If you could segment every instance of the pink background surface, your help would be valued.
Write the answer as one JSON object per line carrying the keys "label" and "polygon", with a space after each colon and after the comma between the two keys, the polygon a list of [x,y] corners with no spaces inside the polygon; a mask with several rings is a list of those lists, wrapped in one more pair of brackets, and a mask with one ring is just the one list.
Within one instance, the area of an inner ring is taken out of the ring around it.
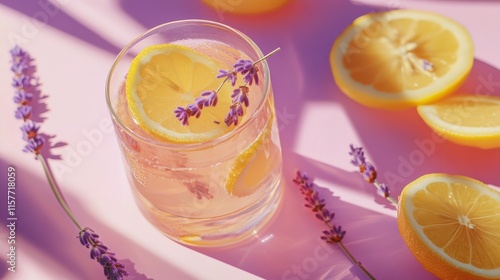
{"label": "pink background surface", "polygon": [[[467,175],[494,186],[499,186],[500,149],[486,151],[432,140],[431,131],[418,116],[414,109],[393,112],[370,109],[353,102],[340,92],[333,79],[328,58],[333,41],[350,22],[360,15],[393,7],[421,9],[441,13],[463,24],[471,33],[475,46],[475,63],[469,78],[459,91],[500,95],[500,22],[498,18],[500,4],[496,1],[449,0],[435,1],[403,1],[291,0],[288,5],[272,13],[258,16],[235,16],[227,13],[221,14],[197,1],[144,1],[52,0],[57,9],[46,10],[46,0],[34,1],[1,0],[0,5],[0,35],[0,101],[1,105],[0,172],[1,179],[0,200],[0,277],[6,279],[103,279],[101,267],[89,259],[89,250],[81,246],[76,238],[78,231],[60,208],[51,192],[40,165],[32,156],[21,151],[24,145],[19,129],[20,121],[14,119],[13,91],[10,85],[9,54],[13,38],[35,58],[42,94],[34,104],[36,120],[42,121],[42,132],[50,139],[49,162],[58,184],[70,206],[82,224],[93,228],[126,266],[134,279],[365,279],[364,275],[334,246],[325,245],[319,238],[324,226],[303,206],[303,198],[291,181],[295,169],[300,168],[315,177],[328,208],[336,213],[335,221],[348,231],[344,243],[378,279],[433,279],[413,257],[401,239],[397,228],[395,208],[375,194],[374,188],[364,182],[349,163],[348,148],[350,143],[365,146],[368,159],[377,167],[381,181],[389,183],[393,195],[397,196],[406,184],[426,173],[439,172]],[[110,122],[104,99],[104,86],[107,73],[117,52],[135,36],[160,23],[187,18],[198,18],[219,21],[239,29],[251,37],[265,53],[279,46],[283,51],[269,59],[280,127],[286,183],[283,203],[274,221],[254,238],[242,244],[223,248],[190,248],[171,241],[145,221],[136,207],[128,187],[116,140],[109,126]],[[7,165],[17,169],[17,265],[15,274],[7,271],[6,193]],[[419,143],[428,143],[424,152]],[[390,179],[390,174],[399,176],[399,180]]]}

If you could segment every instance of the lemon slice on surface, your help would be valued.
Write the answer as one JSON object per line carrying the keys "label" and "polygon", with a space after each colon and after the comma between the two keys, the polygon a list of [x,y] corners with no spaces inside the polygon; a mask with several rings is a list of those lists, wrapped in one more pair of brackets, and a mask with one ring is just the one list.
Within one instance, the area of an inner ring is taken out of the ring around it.
{"label": "lemon slice on surface", "polygon": [[273,1],[265,0],[235,0],[228,1],[206,0],[201,0],[206,4],[213,7],[218,13],[221,17],[225,11],[226,12],[237,14],[253,14],[270,12],[279,8],[286,4],[289,0],[271,0]]}
{"label": "lemon slice on surface", "polygon": [[411,251],[423,267],[441,279],[500,279],[500,193],[477,180],[463,176],[458,176],[443,174],[429,174],[421,177],[406,186],[402,191],[398,211],[398,226],[403,239]]}
{"label": "lemon slice on surface", "polygon": [[448,98],[431,105],[422,105],[417,107],[417,111],[424,121],[437,133],[447,139],[458,144],[482,148],[496,148],[500,147],[500,97],[471,95],[465,95]]}
{"label": "lemon slice on surface", "polygon": [[148,47],[142,50],[132,61],[126,80],[126,97],[132,115],[142,129],[163,141],[182,143],[192,143],[205,141],[217,138],[231,131],[235,127],[223,125],[223,121],[231,104],[231,87],[226,83],[218,93],[218,104],[214,107],[205,107],[202,111],[200,118],[193,117],[189,119],[189,125],[183,126],[180,121],[176,119],[174,111],[177,106],[185,106],[192,103],[203,92],[217,89],[221,83],[222,79],[216,79],[218,69],[225,69],[224,65],[209,57],[185,46],[170,44],[162,44]]}
{"label": "lemon slice on surface", "polygon": [[276,161],[280,155],[277,148],[273,142],[271,137],[274,113],[268,120],[263,130],[256,140],[237,157],[234,161],[229,175],[226,181],[226,191],[233,196],[240,197],[246,196],[254,193],[258,188],[262,186],[262,180],[267,177],[272,168],[276,165]]}
{"label": "lemon slice on surface", "polygon": [[387,109],[401,109],[434,101],[455,91],[467,77],[472,67],[474,59],[472,39],[466,29],[456,22],[440,15],[423,11],[407,10],[394,10],[394,11],[366,14],[356,19],[335,41],[330,53],[330,63],[335,80],[341,91],[354,100],[366,106]]}

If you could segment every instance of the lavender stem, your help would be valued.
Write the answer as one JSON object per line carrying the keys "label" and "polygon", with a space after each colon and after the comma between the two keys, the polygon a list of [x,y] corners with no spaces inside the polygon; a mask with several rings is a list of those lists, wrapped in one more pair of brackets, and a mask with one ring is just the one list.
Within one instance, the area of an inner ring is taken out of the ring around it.
{"label": "lavender stem", "polygon": [[266,59],[280,50],[280,47],[277,48],[266,55],[260,58],[253,63],[253,65],[255,65],[260,62]]}
{"label": "lavender stem", "polygon": [[78,228],[79,230],[83,229],[74,216],[66,203],[63,198],[58,189],[50,171],[46,163],[45,159],[41,154],[37,154],[36,158],[40,161],[44,170],[46,176],[53,192],[57,199],[59,203],[70,218],[73,222]]}
{"label": "lavender stem", "polygon": [[374,280],[376,279],[360,262],[356,259],[344,245],[341,241],[337,242],[337,243],[342,250],[348,257],[351,261],[353,263],[364,272],[364,273],[369,279]]}
{"label": "lavender stem", "polygon": [[[386,197],[385,198],[397,207],[399,206],[397,205],[399,205],[397,200],[391,196],[390,195]],[[373,181],[373,185],[378,189],[381,190],[381,188],[380,184],[376,181],[374,183]]]}

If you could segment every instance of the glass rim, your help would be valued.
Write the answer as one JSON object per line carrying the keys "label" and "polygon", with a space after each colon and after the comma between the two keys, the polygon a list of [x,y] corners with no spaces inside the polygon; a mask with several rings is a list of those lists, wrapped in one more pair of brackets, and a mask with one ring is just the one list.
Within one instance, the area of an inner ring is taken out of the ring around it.
{"label": "glass rim", "polygon": [[139,135],[121,121],[117,115],[112,103],[111,96],[110,85],[115,73],[117,67],[121,60],[130,49],[146,37],[165,27],[176,25],[189,24],[209,25],[213,27],[225,29],[242,38],[261,59],[264,55],[255,42],[242,32],[234,28],[222,23],[214,21],[201,19],[183,19],[164,23],[156,26],[144,32],[137,36],[121,49],[121,50],[115,58],[107,75],[105,87],[105,93],[107,108],[116,124],[128,134],[150,145],[158,146],[164,148],[168,148],[199,149],[206,146],[212,146],[217,145],[231,138],[245,129],[260,112],[262,110],[270,92],[270,73],[267,61],[265,59],[260,62],[263,70],[263,78],[264,82],[262,91],[263,93],[256,108],[245,122],[239,123],[233,130],[214,139],[200,142],[190,143],[174,143],[164,142],[154,136],[146,137]]}

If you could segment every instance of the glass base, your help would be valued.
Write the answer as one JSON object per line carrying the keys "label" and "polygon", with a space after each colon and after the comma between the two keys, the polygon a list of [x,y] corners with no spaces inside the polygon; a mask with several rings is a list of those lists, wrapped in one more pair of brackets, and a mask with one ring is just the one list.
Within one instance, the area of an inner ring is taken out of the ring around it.
{"label": "glass base", "polygon": [[189,218],[173,215],[160,210],[149,203],[134,189],[137,204],[144,216],[156,227],[169,238],[180,243],[192,246],[213,247],[226,246],[243,241],[248,238],[257,234],[271,219],[280,205],[283,189],[283,181],[282,176],[278,176],[274,181],[271,189],[273,191],[265,195],[261,201],[248,207],[224,216],[205,218]]}

